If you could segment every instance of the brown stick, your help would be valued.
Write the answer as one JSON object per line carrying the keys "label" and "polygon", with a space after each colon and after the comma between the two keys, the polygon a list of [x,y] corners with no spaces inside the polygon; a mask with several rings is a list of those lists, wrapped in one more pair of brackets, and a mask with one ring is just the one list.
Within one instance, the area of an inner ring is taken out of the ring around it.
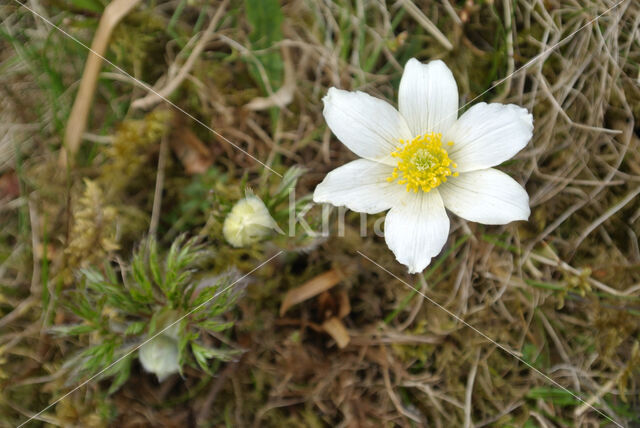
{"label": "brown stick", "polygon": [[150,108],[165,98],[169,97],[182,83],[186,78],[192,69],[198,57],[200,56],[207,44],[212,38],[219,22],[225,13],[229,0],[224,0],[216,12],[209,25],[204,32],[184,64],[173,78],[163,87],[149,93],[143,98],[135,100],[130,106],[134,109],[140,109],[145,110]]}
{"label": "brown stick", "polygon": [[107,5],[101,18],[88,55],[79,89],[66,127],[64,139],[64,147],[61,151],[59,161],[61,166],[66,167],[69,160],[73,158],[78,149],[86,127],[88,116],[94,97],[98,76],[102,63],[112,32],[119,22],[138,4],[141,0],[115,0]]}

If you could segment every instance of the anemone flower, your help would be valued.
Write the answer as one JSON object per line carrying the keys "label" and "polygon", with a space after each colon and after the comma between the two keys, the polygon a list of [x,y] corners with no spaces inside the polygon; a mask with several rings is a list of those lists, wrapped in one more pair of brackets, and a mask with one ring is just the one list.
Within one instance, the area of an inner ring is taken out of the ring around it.
{"label": "anemone flower", "polygon": [[353,92],[330,88],[324,99],[324,116],[329,127],[341,142],[360,158],[331,171],[316,188],[313,197],[315,202],[347,207],[353,211],[373,214],[389,210],[384,223],[385,241],[399,262],[407,266],[410,274],[421,272],[442,249],[447,240],[450,224],[445,208],[467,220],[490,225],[498,225],[528,218],[530,213],[528,193],[514,180],[494,167],[511,158],[527,144],[533,133],[533,119],[526,109],[513,105],[477,103],[458,118],[458,98],[457,85],[452,73],[441,60],[422,64],[414,58],[406,64],[399,88],[398,111],[389,103],[359,91]]}

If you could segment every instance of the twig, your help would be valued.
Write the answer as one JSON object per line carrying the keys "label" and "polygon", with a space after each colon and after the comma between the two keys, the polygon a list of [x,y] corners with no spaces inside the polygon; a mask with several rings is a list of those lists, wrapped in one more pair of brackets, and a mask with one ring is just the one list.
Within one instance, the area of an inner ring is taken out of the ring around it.
{"label": "twig", "polygon": [[232,362],[222,371],[211,388],[204,401],[200,411],[197,416],[196,421],[201,421],[203,422],[209,419],[210,410],[212,409],[213,405],[218,394],[224,385],[226,380],[232,373],[236,371],[239,365],[239,362]]}
{"label": "twig", "polygon": [[[398,331],[402,331],[406,329],[410,325],[412,324],[420,310],[423,304],[424,299],[418,298],[416,303],[408,317],[398,328]],[[421,285],[420,293],[425,293],[427,290],[427,283],[425,279],[423,274],[418,275]]]}
{"label": "twig", "polygon": [[149,236],[155,236],[158,228],[162,199],[162,195],[164,183],[165,166],[168,153],[168,136],[164,135],[161,141],[156,181],[153,206],[149,229]]}
{"label": "twig", "polygon": [[574,415],[579,418],[584,412],[591,409],[594,403],[611,390],[615,385],[619,377],[618,375],[616,378],[610,380],[606,383],[593,395],[575,410]]}
{"label": "twig", "polygon": [[0,328],[3,328],[26,313],[35,305],[36,305],[39,299],[35,296],[31,296],[25,300],[24,300],[17,305],[14,309],[2,318],[0,320]]}
{"label": "twig", "polygon": [[[507,68],[506,75],[512,75],[515,69],[514,52],[513,32],[511,0],[503,0],[505,36],[505,40],[507,61]],[[512,79],[507,79],[501,92],[494,101],[501,101],[511,92]]]}
{"label": "twig", "polygon": [[619,202],[610,208],[604,213],[595,220],[587,227],[583,231],[574,244],[574,248],[578,249],[578,247],[587,236],[608,219],[616,213],[634,199],[640,192],[640,186],[630,192]]}
{"label": "twig", "polygon": [[[553,260],[537,254],[531,253],[529,257],[544,264],[556,267],[566,271],[574,275],[580,275],[581,271],[573,267],[567,263],[559,259]],[[588,276],[586,280],[592,285],[606,292],[615,296],[628,296],[639,289],[634,286],[623,291],[620,291]]]}
{"label": "twig", "polygon": [[553,95],[547,83],[546,79],[541,75],[538,80],[539,80],[540,86],[542,90],[558,113],[565,119],[570,126],[589,131],[606,133],[614,135],[622,134],[624,132],[622,130],[593,126],[573,121],[566,112],[564,108],[559,104],[557,99]]}
{"label": "twig", "polygon": [[89,113],[96,89],[98,76],[107,47],[113,31],[120,21],[132,10],[136,7],[140,0],[115,0],[107,5],[101,18],[88,55],[79,89],[70,114],[64,136],[64,145],[67,150],[61,150],[59,161],[62,166],[66,166],[70,158],[72,159],[78,149],[85,130]]}
{"label": "twig", "polygon": [[474,363],[470,372],[468,376],[465,395],[465,417],[464,428],[471,428],[472,424],[471,415],[472,405],[472,401],[473,389],[478,366],[480,355],[479,349],[476,353],[476,357]]}
{"label": "twig", "polygon": [[400,3],[411,16],[428,32],[449,51],[453,49],[453,46],[443,33],[427,17],[411,0],[400,0]]}
{"label": "twig", "polygon": [[285,399],[271,400],[264,406],[257,411],[252,427],[259,427],[262,419],[270,410],[279,408],[292,406],[298,404],[303,403],[307,400],[303,398],[293,398],[289,399]]}
{"label": "twig", "polygon": [[287,47],[282,47],[281,49],[284,67],[284,84],[275,92],[267,97],[257,97],[253,99],[245,105],[245,108],[256,111],[263,110],[273,107],[278,107],[281,109],[285,109],[293,100],[296,87],[296,77],[294,67]]}
{"label": "twig", "polygon": [[396,408],[401,414],[415,422],[420,423],[424,422],[420,418],[409,411],[403,406],[400,400],[393,389],[390,379],[389,371],[389,367],[382,368],[382,372],[386,389],[390,399]]}
{"label": "twig", "polygon": [[444,8],[452,19],[456,24],[457,25],[462,25],[462,21],[456,12],[452,4],[451,5],[451,0],[442,0],[442,1]]}
{"label": "twig", "polygon": [[163,88],[155,89],[155,92],[151,92],[142,98],[135,100],[131,106],[134,109],[148,109],[171,95],[183,82],[193,67],[198,57],[200,56],[206,45],[211,39],[214,32],[227,7],[229,0],[224,0],[217,10],[215,14],[196,45],[184,64],[180,69],[175,77],[170,80]]}
{"label": "twig", "polygon": [[[38,249],[41,245],[39,236],[40,226],[40,220],[33,200],[29,197],[28,201],[29,215],[31,226],[32,247],[33,267],[32,277],[30,291],[33,295],[40,295],[42,290],[40,286],[41,276],[41,265],[38,259]],[[43,247],[43,252],[46,251]]]}

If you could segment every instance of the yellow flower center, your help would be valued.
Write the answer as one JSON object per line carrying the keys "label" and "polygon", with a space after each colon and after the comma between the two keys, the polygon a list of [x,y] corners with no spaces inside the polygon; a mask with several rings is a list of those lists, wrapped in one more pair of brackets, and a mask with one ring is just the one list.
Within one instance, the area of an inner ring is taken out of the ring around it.
{"label": "yellow flower center", "polygon": [[[410,141],[399,140],[403,144],[395,151],[391,153],[392,157],[398,158],[398,163],[391,176],[387,178],[388,183],[398,179],[397,183],[406,185],[406,190],[417,193],[420,188],[423,192],[428,192],[442,183],[447,181],[447,176],[457,176],[458,172],[453,172],[451,168],[457,168],[456,164],[450,159],[446,150],[442,147],[441,134],[432,133],[417,137]],[[454,142],[448,142],[447,145],[452,146]]]}

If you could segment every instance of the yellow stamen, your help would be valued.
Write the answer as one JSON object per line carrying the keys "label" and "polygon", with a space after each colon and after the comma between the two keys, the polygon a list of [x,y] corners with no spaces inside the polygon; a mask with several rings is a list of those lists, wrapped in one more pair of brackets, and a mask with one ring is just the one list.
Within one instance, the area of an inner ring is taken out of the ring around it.
{"label": "yellow stamen", "polygon": [[[420,190],[427,192],[445,182],[448,176],[457,176],[458,172],[453,172],[451,168],[457,168],[456,164],[450,159],[446,150],[442,147],[441,134],[432,133],[416,137],[410,142],[401,140],[402,145],[390,155],[399,159],[398,163],[391,176],[387,178],[388,183],[397,180],[398,184],[405,184],[407,191],[412,191],[416,193]],[[448,142],[447,146],[452,146],[454,142]]]}

